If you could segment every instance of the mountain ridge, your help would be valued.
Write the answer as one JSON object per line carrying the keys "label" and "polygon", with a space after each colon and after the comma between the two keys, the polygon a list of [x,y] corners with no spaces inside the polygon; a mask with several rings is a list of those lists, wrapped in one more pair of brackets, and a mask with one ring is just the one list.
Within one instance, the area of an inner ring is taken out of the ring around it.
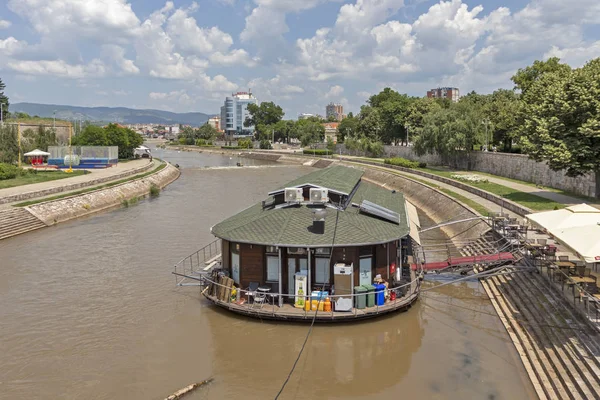
{"label": "mountain ridge", "polygon": [[63,105],[22,102],[20,103],[14,103],[10,105],[10,112],[22,112],[34,116],[52,118],[56,110],[56,119],[93,121],[96,122],[115,122],[123,124],[138,124],[149,123],[170,125],[175,124],[179,124],[199,126],[205,123],[212,114],[207,114],[199,112],[178,113],[167,111],[152,109],[136,109],[125,107],[109,107],[105,106],[97,107],[90,107]]}

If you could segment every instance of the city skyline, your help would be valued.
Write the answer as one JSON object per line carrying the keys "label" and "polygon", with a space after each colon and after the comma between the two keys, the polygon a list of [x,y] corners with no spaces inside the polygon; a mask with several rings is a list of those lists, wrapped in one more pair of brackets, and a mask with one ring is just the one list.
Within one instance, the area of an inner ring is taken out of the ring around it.
{"label": "city skyline", "polygon": [[251,87],[260,101],[274,101],[286,110],[286,118],[294,119],[300,113],[322,114],[323,105],[331,102],[343,104],[345,112],[356,113],[369,96],[386,87],[421,98],[429,89],[443,86],[458,87],[463,92],[489,93],[498,88],[512,88],[511,75],[536,60],[556,56],[576,68],[600,52],[600,9],[595,0],[580,0],[576,8],[557,0],[531,0],[525,3],[514,0],[470,1],[364,0],[343,1],[311,0],[303,2],[260,0],[217,0],[210,2],[138,0],[47,0],[42,8],[36,0],[9,0],[0,6],[0,76],[7,85],[6,93],[12,102],[28,102],[90,106],[118,106],[216,114],[225,97],[231,93]]}

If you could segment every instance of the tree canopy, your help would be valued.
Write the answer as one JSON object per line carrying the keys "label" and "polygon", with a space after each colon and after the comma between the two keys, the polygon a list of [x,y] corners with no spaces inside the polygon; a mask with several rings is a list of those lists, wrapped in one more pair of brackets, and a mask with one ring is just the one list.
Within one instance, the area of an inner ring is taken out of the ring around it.
{"label": "tree canopy", "polygon": [[5,120],[8,115],[9,111],[9,101],[8,97],[4,94],[4,91],[6,87],[2,80],[0,78],[0,102],[2,105],[2,119]]}
{"label": "tree canopy", "polygon": [[521,141],[524,149],[534,160],[547,161],[551,168],[557,170],[565,170],[568,176],[578,176],[592,171],[596,172],[596,195],[600,198],[600,58],[596,58],[580,68],[567,71],[563,64],[549,68],[540,68],[541,73],[535,76],[535,80],[528,85],[523,95],[523,124]]}
{"label": "tree canopy", "polygon": [[124,159],[132,158],[135,148],[143,144],[143,138],[137,133],[131,129],[120,126],[116,124],[110,124],[105,127],[101,127],[90,125],[85,127],[80,134],[74,137],[72,141],[72,145],[85,146],[118,146],[118,150],[119,158]]}

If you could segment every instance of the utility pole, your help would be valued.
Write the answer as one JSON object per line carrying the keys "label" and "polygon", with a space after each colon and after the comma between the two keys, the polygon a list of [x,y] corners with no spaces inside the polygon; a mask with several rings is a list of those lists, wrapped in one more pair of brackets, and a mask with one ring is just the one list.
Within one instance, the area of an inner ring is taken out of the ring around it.
{"label": "utility pole", "polygon": [[21,168],[21,126],[19,121],[18,126],[18,167]]}
{"label": "utility pole", "polygon": [[484,124],[486,128],[486,151],[489,151],[489,143],[488,130],[488,126],[490,123],[489,119],[487,118],[485,118],[482,122],[483,126]]}
{"label": "utility pole", "polygon": [[409,144],[409,126],[410,125],[406,124],[406,144],[407,148]]}
{"label": "utility pole", "polygon": [[65,172],[70,173],[72,173],[73,172],[72,167],[73,156],[72,151],[72,126],[70,123],[69,128],[69,169]]}
{"label": "utility pole", "polygon": [[56,110],[54,110],[53,113],[53,129],[56,133],[55,120]]}

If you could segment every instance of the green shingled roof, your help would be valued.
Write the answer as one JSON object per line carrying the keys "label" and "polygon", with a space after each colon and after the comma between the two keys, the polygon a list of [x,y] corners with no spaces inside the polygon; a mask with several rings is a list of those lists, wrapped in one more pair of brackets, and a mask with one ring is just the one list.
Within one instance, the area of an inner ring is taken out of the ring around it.
{"label": "green shingled roof", "polygon": [[277,190],[281,190],[285,188],[299,186],[307,184],[324,187],[347,195],[352,191],[363,175],[363,171],[358,169],[340,166],[335,166],[318,170],[298,178],[290,182]]}
{"label": "green shingled roof", "polygon": [[[314,208],[323,208],[309,205],[297,205],[280,208],[265,208],[259,203],[223,221],[212,228],[212,233],[220,238],[235,242],[292,247],[331,247],[337,218],[338,218],[335,246],[350,246],[385,243],[401,238],[409,233],[404,197],[400,192],[395,193],[369,182],[361,181],[350,202],[357,204],[367,200],[396,212],[400,215],[400,225],[362,212],[357,207],[349,206],[344,210],[338,211],[332,208],[326,208],[325,230],[324,234],[312,233],[312,218]],[[318,181],[307,182],[304,178],[300,178],[287,185],[287,187],[308,183],[328,187],[324,182],[339,182],[338,188],[342,187],[341,182],[348,182],[346,189],[354,182],[348,192],[352,191],[363,172],[352,168],[335,166],[305,176],[318,177]],[[348,172],[348,178],[344,179],[344,171]],[[332,173],[332,177],[327,177],[328,173]]]}

